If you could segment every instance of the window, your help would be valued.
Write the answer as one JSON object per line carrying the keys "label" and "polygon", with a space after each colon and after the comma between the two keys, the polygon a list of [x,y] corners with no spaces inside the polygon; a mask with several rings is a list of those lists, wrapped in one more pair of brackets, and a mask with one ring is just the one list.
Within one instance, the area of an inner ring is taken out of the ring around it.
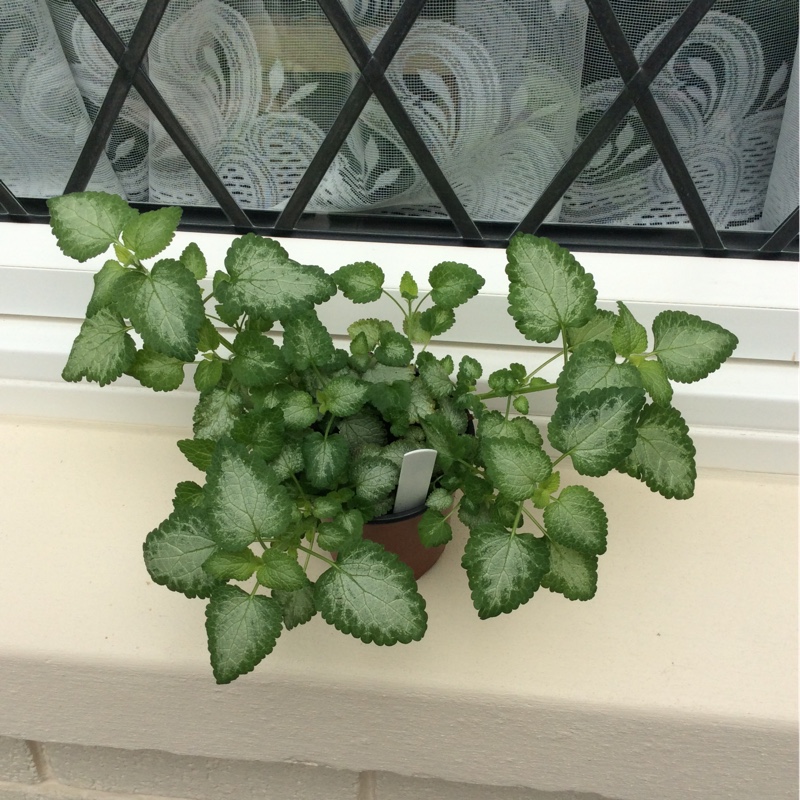
{"label": "window", "polygon": [[0,201],[9,219],[39,218],[46,213],[41,197],[88,187],[121,193],[134,202],[184,205],[187,224],[213,229],[503,245],[514,231],[543,232],[567,245],[597,249],[797,256],[797,0],[666,0],[644,5],[633,0],[263,0],[0,0],[0,111]]}

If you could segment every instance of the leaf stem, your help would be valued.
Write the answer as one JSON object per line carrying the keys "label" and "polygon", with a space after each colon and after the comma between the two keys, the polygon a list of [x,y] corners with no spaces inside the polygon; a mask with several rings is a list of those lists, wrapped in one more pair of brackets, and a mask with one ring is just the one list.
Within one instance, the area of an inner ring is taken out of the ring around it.
{"label": "leaf stem", "polygon": [[[512,395],[518,395],[531,393],[553,389],[558,387],[556,383],[549,383],[544,385],[539,385],[531,387],[517,388],[512,393],[508,393],[499,391],[491,391],[477,394],[477,399],[484,400],[505,397],[509,397]],[[560,357],[560,352],[557,357]]]}
{"label": "leaf stem", "polygon": [[217,330],[217,334],[221,342],[230,352],[236,354],[232,343],[218,332]]}
{"label": "leaf stem", "polygon": [[522,508],[523,513],[527,516],[529,520],[535,524],[541,531],[546,537],[547,533],[545,529],[539,522],[523,505]]}
{"label": "leaf stem", "polygon": [[403,318],[405,319],[409,316],[407,312],[396,298],[384,289],[382,289],[382,294],[386,296],[396,304],[403,314]]}
{"label": "leaf stem", "polygon": [[526,378],[526,382],[528,381],[544,368],[551,363],[559,358],[561,358],[563,354],[562,350],[546,360],[530,373]]}
{"label": "leaf stem", "polygon": [[327,563],[333,567],[339,568],[338,564],[332,560],[326,557],[311,549],[301,545],[298,545],[298,550],[304,552],[310,556],[313,556]]}
{"label": "leaf stem", "polygon": [[432,291],[433,290],[429,290],[418,302],[414,311],[419,311],[420,308],[423,302],[431,295]]}

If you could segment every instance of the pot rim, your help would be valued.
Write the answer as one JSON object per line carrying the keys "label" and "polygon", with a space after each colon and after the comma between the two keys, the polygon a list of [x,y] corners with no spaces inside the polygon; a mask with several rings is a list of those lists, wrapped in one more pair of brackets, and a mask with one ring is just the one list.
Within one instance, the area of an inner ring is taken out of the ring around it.
{"label": "pot rim", "polygon": [[425,503],[420,505],[406,511],[400,512],[395,512],[377,517],[370,520],[365,524],[369,525],[376,524],[389,524],[404,521],[423,514],[427,507]]}

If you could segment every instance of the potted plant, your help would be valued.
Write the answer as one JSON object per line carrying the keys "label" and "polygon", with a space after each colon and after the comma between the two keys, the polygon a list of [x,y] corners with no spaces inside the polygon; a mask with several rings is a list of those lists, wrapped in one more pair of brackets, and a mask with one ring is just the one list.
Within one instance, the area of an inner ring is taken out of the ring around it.
{"label": "potted plant", "polygon": [[[594,282],[570,253],[547,239],[518,234],[508,246],[509,312],[522,336],[536,343],[561,342],[559,354],[534,368],[515,363],[493,372],[481,387],[482,366],[471,356],[436,358],[426,346],[454,323],[456,309],[478,293],[484,279],[468,266],[447,261],[432,267],[424,292],[407,272],[400,281],[400,301],[385,291],[382,269],[370,262],[345,265],[332,273],[293,261],[277,242],[248,233],[233,242],[205,297],[199,283],[208,275],[205,257],[193,243],[177,259],[163,258],[146,267],[171,242],[182,212],[174,207],[139,213],[118,196],[86,191],[50,199],[51,225],[62,251],[81,262],[112,249],[114,256],[96,273],[86,316],[62,374],[70,382],[85,378],[105,386],[126,373],[157,392],[177,389],[191,364],[199,396],[193,419],[193,437],[177,442],[187,459],[206,475],[204,484],[185,480],[175,488],[173,513],[145,538],[144,559],[153,581],[192,598],[207,598],[206,623],[213,674],[223,684],[253,669],[273,648],[280,634],[320,615],[340,631],[382,646],[419,640],[426,631],[426,610],[410,567],[365,534],[365,524],[393,511],[404,456],[433,449],[435,464],[415,533],[424,547],[442,547],[452,536],[450,521],[457,515],[470,531],[463,557],[473,604],[482,619],[509,612],[528,601],[541,586],[573,600],[589,600],[597,590],[598,557],[606,550],[607,518],[599,498],[582,484],[562,486],[558,465],[569,458],[578,475],[600,476],[619,469],[668,498],[690,498],[696,476],[693,445],[680,412],[671,406],[672,381],[693,382],[719,368],[737,346],[736,336],[718,325],[682,311],[663,311],[653,321],[652,340],[621,301],[617,313],[597,309]],[[346,348],[339,347],[314,311],[338,291],[356,305],[385,302],[373,316],[354,315]],[[544,432],[528,418],[531,394],[555,391],[556,409]],[[554,383],[541,377],[542,367],[555,359],[564,362]],[[312,559],[325,569],[314,581],[306,571]],[[396,312],[397,323],[382,318],[387,309]]]}

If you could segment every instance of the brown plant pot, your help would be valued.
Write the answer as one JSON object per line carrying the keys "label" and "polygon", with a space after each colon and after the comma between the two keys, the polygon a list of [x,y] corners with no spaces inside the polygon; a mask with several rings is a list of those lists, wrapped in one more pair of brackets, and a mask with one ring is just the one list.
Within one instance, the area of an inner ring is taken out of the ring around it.
{"label": "brown plant pot", "polygon": [[444,550],[445,545],[429,548],[425,547],[420,540],[418,533],[418,523],[426,508],[425,504],[405,512],[394,513],[375,518],[364,526],[364,538],[380,543],[388,551],[397,554],[403,562],[412,568],[416,580],[424,574],[437,562]]}

